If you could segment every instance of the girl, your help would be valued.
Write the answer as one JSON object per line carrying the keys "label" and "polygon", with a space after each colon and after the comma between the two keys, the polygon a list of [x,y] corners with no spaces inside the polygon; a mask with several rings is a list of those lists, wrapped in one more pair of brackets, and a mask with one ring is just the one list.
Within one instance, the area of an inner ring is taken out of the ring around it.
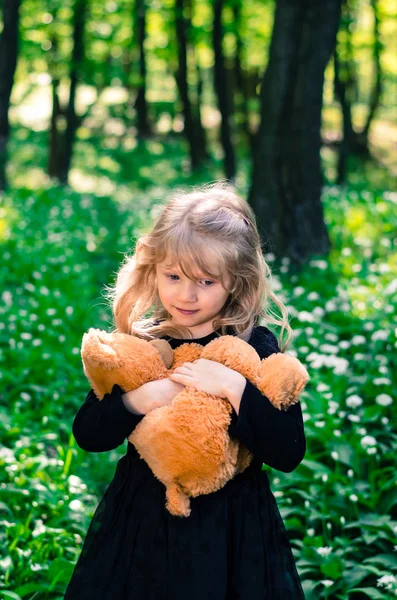
{"label": "girl", "polygon": [[[91,389],[73,421],[73,433],[79,446],[88,452],[104,452],[120,446],[146,413],[162,405],[169,404],[185,385],[228,398],[233,408],[229,432],[253,453],[254,459],[249,467],[217,492],[191,499],[191,515],[186,518],[172,516],[165,508],[165,489],[129,442],[126,455],[119,460],[114,478],[95,512],[65,597],[70,600],[301,600],[304,596],[286,531],[262,463],[286,473],[294,470],[304,458],[306,446],[301,407],[298,402],[285,411],[279,411],[241,374],[214,361],[201,359],[181,366],[167,379],[150,382],[133,391],[123,390],[117,385],[99,402]],[[254,347],[262,359],[280,350],[276,338],[266,326],[259,324],[260,318],[287,331],[287,344],[291,333],[286,308],[272,291],[270,270],[263,257],[254,216],[249,206],[228,183],[222,182],[178,193],[164,206],[151,231],[138,240],[133,257],[127,257],[118,274],[114,288],[108,288],[117,331],[130,333],[148,339],[163,337],[175,348],[186,342],[195,342],[204,346],[220,335],[237,335]],[[278,306],[282,315],[281,319],[270,311],[270,300]],[[144,317],[151,310],[151,318]]]}

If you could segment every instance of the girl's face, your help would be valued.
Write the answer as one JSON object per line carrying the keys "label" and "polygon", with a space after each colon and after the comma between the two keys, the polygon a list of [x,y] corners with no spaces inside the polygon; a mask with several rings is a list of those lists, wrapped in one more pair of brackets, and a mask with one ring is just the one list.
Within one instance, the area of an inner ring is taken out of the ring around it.
{"label": "girl's face", "polygon": [[[178,267],[167,268],[168,263],[166,260],[156,265],[156,269],[158,292],[161,303],[171,316],[171,320],[178,324],[185,326],[190,330],[194,338],[203,337],[213,332],[212,322],[220,313],[229,295],[219,280],[207,277],[197,269],[196,278],[192,280],[186,277]],[[194,312],[184,314],[183,310]],[[231,285],[228,279],[226,285]]]}

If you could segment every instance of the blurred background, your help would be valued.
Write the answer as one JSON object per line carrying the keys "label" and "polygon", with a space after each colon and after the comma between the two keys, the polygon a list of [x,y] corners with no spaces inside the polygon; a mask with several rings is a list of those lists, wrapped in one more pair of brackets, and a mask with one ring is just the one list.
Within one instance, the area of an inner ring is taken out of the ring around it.
{"label": "blurred background", "polygon": [[273,287],[287,306],[294,335],[289,351],[305,364],[312,378],[302,397],[307,443],[307,456],[293,473],[283,474],[266,466],[291,542],[307,599],[385,599],[397,596],[397,490],[395,485],[397,334],[397,0],[256,0],[62,0],[0,0],[0,436],[0,597],[18,600],[61,599],[82,545],[91,517],[126,447],[98,456],[78,449],[71,432],[72,421],[89,388],[80,363],[81,336],[89,327],[112,328],[111,311],[104,298],[104,286],[112,283],[125,252],[132,253],[137,237],[149,228],[156,213],[174,189],[221,179],[231,180],[255,210],[266,256],[273,272]]}

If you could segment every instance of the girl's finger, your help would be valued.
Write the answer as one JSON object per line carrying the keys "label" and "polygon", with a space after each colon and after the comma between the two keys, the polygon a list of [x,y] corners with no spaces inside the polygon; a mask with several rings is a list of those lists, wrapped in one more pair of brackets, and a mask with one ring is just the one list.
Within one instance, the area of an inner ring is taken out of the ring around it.
{"label": "girl's finger", "polygon": [[175,373],[175,372],[171,374],[170,373],[169,377],[172,378],[174,377],[179,378],[189,379],[189,376],[187,374],[179,373]]}

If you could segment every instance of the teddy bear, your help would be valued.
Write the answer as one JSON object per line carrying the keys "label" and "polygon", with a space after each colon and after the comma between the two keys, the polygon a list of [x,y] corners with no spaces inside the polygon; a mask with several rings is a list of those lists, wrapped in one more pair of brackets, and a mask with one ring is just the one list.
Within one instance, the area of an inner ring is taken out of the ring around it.
{"label": "teddy bear", "polygon": [[[161,406],[148,412],[128,437],[142,459],[146,461],[153,473],[166,487],[166,508],[173,516],[186,517],[190,515],[190,498],[217,491],[236,475],[244,471],[253,459],[252,453],[237,440],[230,437],[228,431],[233,408],[228,400],[186,385],[173,400],[171,405]],[[148,382],[164,378],[185,362],[192,362],[200,358],[216,361],[240,373],[259,389],[277,409],[284,410],[299,400],[299,395],[309,379],[307,371],[297,358],[280,352],[261,360],[254,348],[236,336],[226,335],[213,340],[204,347],[199,344],[186,342],[174,350],[166,340],[160,339],[148,341],[125,333],[110,333],[91,327],[83,336],[81,351],[84,371],[98,399],[102,399],[117,384],[125,391],[133,390]]]}

